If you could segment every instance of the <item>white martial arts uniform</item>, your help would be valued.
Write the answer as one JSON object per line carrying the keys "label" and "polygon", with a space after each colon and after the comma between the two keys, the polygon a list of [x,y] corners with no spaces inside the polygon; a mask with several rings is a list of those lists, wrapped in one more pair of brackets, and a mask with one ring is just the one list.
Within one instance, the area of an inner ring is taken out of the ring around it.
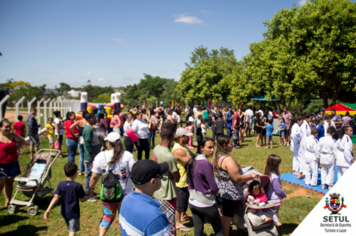
{"label": "white martial arts uniform", "polygon": [[318,141],[315,137],[311,135],[303,140],[302,143],[301,148],[303,148],[304,158],[304,162],[305,160],[304,166],[305,184],[308,185],[315,186],[317,185],[318,175],[318,164],[317,155],[316,150],[317,152]]}
{"label": "white martial arts uniform", "polygon": [[[309,123],[308,123],[305,119],[300,127],[300,131],[301,143],[302,145],[303,141],[311,135],[311,127]],[[304,165],[305,161],[304,154],[304,148],[300,148],[299,155],[300,160],[301,164],[301,171],[304,175]]]}
{"label": "white martial arts uniform", "polygon": [[333,186],[334,184],[334,175],[335,163],[337,147],[336,141],[330,136],[328,134],[326,137],[322,137],[319,141],[317,151],[318,158],[322,167],[321,170],[321,175],[322,185],[326,184],[329,186]]}
{"label": "white martial arts uniform", "polygon": [[[324,128],[324,136],[327,136],[327,129],[329,128],[329,123],[328,122],[324,120],[324,126],[323,124]],[[336,128],[335,124],[332,120],[331,122],[331,126],[330,124],[331,127],[335,127]]]}
{"label": "white martial arts uniform", "polygon": [[351,162],[354,158],[352,152],[353,146],[351,138],[346,134],[344,134],[343,138],[338,140],[337,143],[338,144],[337,157],[336,164],[338,168],[338,179],[341,177],[352,164],[352,162]]}
{"label": "white martial arts uniform", "polygon": [[296,122],[292,127],[291,132],[291,136],[293,144],[293,171],[298,172],[302,172],[301,166],[302,168],[301,161],[299,155],[300,144],[301,140],[300,133],[300,128],[298,124]]}

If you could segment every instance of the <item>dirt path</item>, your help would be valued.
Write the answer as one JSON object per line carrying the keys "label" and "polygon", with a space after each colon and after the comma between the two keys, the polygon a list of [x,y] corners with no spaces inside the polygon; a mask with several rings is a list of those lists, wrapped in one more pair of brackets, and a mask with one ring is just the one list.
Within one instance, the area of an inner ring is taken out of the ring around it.
{"label": "dirt path", "polygon": [[[5,119],[7,119],[11,122],[15,122],[17,121],[16,112],[14,111],[6,111],[5,115]],[[28,115],[28,113],[26,112],[20,112],[19,114],[23,116],[23,120],[27,120],[26,119]]]}
{"label": "dirt path", "polygon": [[305,188],[299,186],[299,188],[297,189],[295,189],[288,185],[283,186],[283,188],[287,190],[291,190],[293,192],[288,194],[286,199],[288,199],[292,197],[299,196],[304,196],[306,197],[307,195],[318,198],[320,199],[324,197],[324,195],[320,193],[316,192],[312,190],[308,190]]}

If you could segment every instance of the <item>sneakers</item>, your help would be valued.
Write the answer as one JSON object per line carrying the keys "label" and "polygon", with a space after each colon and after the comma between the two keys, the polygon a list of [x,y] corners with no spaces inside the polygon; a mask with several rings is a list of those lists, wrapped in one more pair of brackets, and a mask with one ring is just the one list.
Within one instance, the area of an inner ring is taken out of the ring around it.
{"label": "sneakers", "polygon": [[235,147],[232,148],[234,149],[239,149],[239,146],[235,146]]}
{"label": "sneakers", "polygon": [[87,200],[89,202],[96,202],[98,200],[96,198],[92,197]]}

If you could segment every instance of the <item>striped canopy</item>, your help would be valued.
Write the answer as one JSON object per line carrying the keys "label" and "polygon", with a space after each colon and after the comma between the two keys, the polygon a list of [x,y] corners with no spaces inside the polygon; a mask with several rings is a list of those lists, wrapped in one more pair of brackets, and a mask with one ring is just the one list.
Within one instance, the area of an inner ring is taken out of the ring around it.
{"label": "striped canopy", "polygon": [[346,115],[344,114],[348,111],[350,115],[356,115],[356,104],[346,103],[339,103],[330,107],[325,110],[325,113],[331,115],[331,110],[334,109],[335,109],[337,114],[342,115]]}

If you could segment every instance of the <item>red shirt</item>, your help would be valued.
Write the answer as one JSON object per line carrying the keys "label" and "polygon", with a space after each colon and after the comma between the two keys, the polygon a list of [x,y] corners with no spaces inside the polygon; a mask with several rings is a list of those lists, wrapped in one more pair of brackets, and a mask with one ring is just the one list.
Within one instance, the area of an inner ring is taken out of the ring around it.
{"label": "red shirt", "polygon": [[6,143],[0,142],[0,164],[7,164],[11,163],[19,159],[17,152],[17,145],[15,141],[15,139],[13,139],[10,143]]}
{"label": "red shirt", "polygon": [[[67,120],[64,122],[65,128],[66,137],[71,139],[78,140],[78,137],[73,136],[70,130],[70,126],[75,122],[72,120]],[[73,133],[78,133],[79,135],[79,129],[76,127],[74,127],[73,131],[75,132]]]}
{"label": "red shirt", "polygon": [[19,121],[17,123],[16,121],[13,125],[14,131],[15,129],[15,134],[20,136],[24,137],[25,124],[23,122]]}
{"label": "red shirt", "polygon": [[236,120],[236,126],[235,124],[236,127],[240,127],[240,117],[238,113],[236,112],[235,112],[232,118],[232,123],[233,127],[235,123]]}

